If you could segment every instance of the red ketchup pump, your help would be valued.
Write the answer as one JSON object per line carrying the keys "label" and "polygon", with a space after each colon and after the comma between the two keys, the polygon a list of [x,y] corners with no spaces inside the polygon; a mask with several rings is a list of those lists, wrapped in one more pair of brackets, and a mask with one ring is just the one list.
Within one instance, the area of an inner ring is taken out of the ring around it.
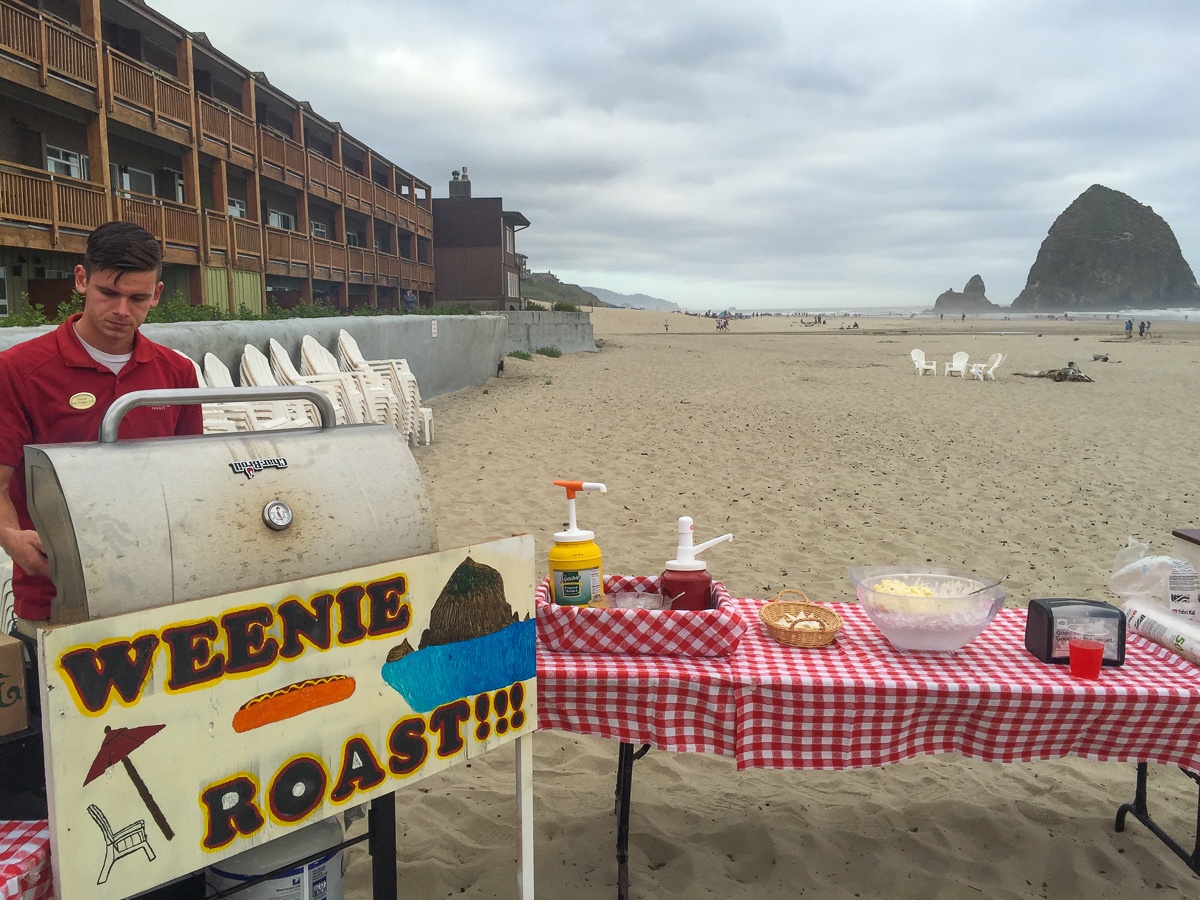
{"label": "red ketchup pump", "polygon": [[661,574],[660,591],[665,605],[674,610],[700,610],[712,608],[713,604],[711,587],[712,577],[704,561],[694,558],[696,554],[726,540],[732,540],[733,534],[726,534],[693,547],[693,519],[684,515],[678,519],[678,545],[675,559],[667,561],[666,568]]}

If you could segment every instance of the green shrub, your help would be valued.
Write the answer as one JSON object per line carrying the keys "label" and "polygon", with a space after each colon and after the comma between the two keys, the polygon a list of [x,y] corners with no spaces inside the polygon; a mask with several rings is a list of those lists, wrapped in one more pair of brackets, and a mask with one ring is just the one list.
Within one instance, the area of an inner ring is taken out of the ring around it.
{"label": "green shrub", "polygon": [[532,359],[532,355],[525,351],[518,350],[509,352],[506,356],[513,358],[528,361]]}
{"label": "green shrub", "polygon": [[450,304],[436,304],[435,306],[426,308],[421,307],[403,312],[406,315],[430,315],[439,316],[462,315],[474,315],[474,311],[469,308]]}
{"label": "green shrub", "polygon": [[160,299],[159,304],[150,310],[145,321],[149,323],[166,323],[196,321],[221,321],[229,318],[229,314],[220,308],[201,305],[193,305],[178,290],[169,297]]}
{"label": "green shrub", "polygon": [[551,311],[556,312],[571,312],[576,313],[580,312],[580,307],[573,303],[566,301],[555,301],[551,307]]}
{"label": "green shrub", "polygon": [[536,353],[552,358],[558,358],[562,356],[562,351],[555,347],[545,346],[546,347],[537,348]]}
{"label": "green shrub", "polygon": [[29,302],[28,293],[22,292],[21,296],[23,308],[20,312],[13,312],[0,319],[0,327],[36,327],[46,325],[48,321],[43,310],[39,307]]}

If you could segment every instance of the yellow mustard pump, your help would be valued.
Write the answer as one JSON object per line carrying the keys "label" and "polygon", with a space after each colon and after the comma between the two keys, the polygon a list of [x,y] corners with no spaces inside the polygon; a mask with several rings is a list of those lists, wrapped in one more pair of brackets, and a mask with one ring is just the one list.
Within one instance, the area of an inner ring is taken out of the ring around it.
{"label": "yellow mustard pump", "polygon": [[584,491],[606,492],[608,488],[602,483],[561,480],[554,480],[554,484],[567,490],[569,523],[567,530],[554,534],[555,545],[550,550],[548,558],[553,600],[557,603],[567,605],[601,604],[604,596],[601,548],[594,542],[594,532],[577,528],[575,500],[577,492]]}

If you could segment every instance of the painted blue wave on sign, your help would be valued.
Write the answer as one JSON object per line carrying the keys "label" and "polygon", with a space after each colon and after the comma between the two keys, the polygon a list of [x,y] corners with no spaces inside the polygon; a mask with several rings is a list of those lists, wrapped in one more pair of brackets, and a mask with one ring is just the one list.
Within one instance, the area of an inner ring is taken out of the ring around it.
{"label": "painted blue wave on sign", "polygon": [[536,676],[536,619],[513,623],[497,632],[473,639],[424,648],[382,665],[382,677],[416,712],[427,713],[446,703],[505,687]]}

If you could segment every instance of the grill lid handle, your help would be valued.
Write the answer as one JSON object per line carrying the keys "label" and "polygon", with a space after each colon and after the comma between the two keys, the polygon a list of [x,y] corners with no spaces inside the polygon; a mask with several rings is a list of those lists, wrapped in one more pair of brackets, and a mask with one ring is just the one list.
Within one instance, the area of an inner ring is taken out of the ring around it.
{"label": "grill lid handle", "polygon": [[275,387],[202,388],[159,389],[131,392],[116,399],[104,415],[99,428],[99,443],[116,443],[120,421],[129,411],[138,407],[154,405],[191,405],[208,403],[268,401],[273,402],[310,401],[319,412],[322,430],[335,427],[336,413],[330,398],[313,386],[279,386]]}

